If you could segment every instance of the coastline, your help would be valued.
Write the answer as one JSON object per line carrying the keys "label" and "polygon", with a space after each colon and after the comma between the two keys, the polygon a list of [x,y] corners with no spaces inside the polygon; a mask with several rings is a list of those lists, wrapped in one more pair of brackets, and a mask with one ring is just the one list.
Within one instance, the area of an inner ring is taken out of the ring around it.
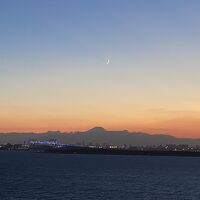
{"label": "coastline", "polygon": [[67,149],[47,149],[43,151],[40,151],[40,153],[49,153],[68,154],[87,154],[106,155],[129,155],[142,156],[140,155],[149,156],[173,156],[192,157],[200,157],[200,152],[179,151],[135,151],[131,150],[115,149],[102,149],[94,148],[96,149],[90,148],[69,148]]}
{"label": "coastline", "polygon": [[65,148],[39,147],[27,149],[0,149],[0,151],[6,151],[25,152],[36,153],[55,154],[72,154],[99,155],[120,155],[139,156],[168,156],[187,157],[200,157],[200,151],[175,151],[169,150],[171,151],[153,150],[140,150],[122,149],[118,148],[118,149],[97,148],[83,147],[71,147]]}

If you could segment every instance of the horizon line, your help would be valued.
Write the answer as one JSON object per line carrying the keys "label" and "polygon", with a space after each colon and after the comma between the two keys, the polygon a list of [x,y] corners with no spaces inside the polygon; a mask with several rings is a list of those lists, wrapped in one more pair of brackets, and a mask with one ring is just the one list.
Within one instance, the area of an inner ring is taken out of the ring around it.
{"label": "horizon line", "polygon": [[[148,132],[136,130],[120,129],[114,129],[110,130],[100,126],[93,126],[95,127],[84,130],[63,130],[63,131],[58,129],[56,130],[51,129],[43,131],[39,131],[29,130],[31,131],[25,130],[21,130],[5,131],[1,131],[0,129],[0,134],[10,134],[14,133],[21,134],[19,133],[25,134],[29,133],[36,134],[44,134],[50,132],[58,132],[63,134],[76,133],[82,133],[87,132],[93,129],[97,129],[98,128],[106,131],[107,132],[116,132],[118,131],[123,132],[127,132],[131,134],[132,133],[138,133],[152,135],[152,136],[161,135],[169,136],[175,138],[192,139],[200,139],[200,137],[188,137],[176,136],[172,134],[168,133],[151,133],[147,131]],[[158,130],[157,128],[156,130]]]}

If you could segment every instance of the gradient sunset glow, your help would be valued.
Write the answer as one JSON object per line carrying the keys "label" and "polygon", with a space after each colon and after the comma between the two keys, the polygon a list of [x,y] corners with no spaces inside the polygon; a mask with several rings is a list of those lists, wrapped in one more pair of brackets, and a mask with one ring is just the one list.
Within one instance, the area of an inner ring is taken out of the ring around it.
{"label": "gradient sunset glow", "polygon": [[200,63],[199,59],[200,45],[200,2],[196,0],[170,0],[166,1],[154,0],[103,0],[99,1],[87,0],[60,0],[56,1],[50,0],[24,0],[12,1],[0,0],[0,22],[1,26],[0,47],[0,132],[20,131],[25,132],[29,131],[42,132],[50,130],[70,131],[85,130],[95,126],[101,126],[111,130],[118,130],[141,131],[158,134],[163,133],[183,137],[200,137]]}

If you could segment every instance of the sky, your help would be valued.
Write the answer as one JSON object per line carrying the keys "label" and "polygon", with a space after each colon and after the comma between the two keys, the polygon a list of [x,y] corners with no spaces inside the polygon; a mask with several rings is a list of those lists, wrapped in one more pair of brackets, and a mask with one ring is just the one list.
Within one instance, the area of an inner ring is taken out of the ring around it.
{"label": "sky", "polygon": [[165,1],[155,0],[34,0],[0,0],[0,132],[7,132],[15,131],[22,132],[32,131],[39,132],[50,130],[71,131],[86,130],[95,126],[101,126],[109,130],[120,130],[141,131],[158,134],[163,133],[183,137],[200,137],[200,63],[199,59],[200,45],[200,0],[169,0]]}

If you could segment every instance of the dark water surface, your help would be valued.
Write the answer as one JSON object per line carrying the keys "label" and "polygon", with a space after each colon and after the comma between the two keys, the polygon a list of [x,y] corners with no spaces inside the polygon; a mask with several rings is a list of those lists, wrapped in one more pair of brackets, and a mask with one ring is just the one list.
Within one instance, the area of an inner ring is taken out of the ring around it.
{"label": "dark water surface", "polygon": [[16,199],[37,200],[58,200],[63,199],[76,200],[95,199],[93,200],[112,199],[120,200],[139,199],[151,200],[162,199],[171,200],[175,199],[186,200],[200,200],[200,158],[184,157],[162,157],[140,156],[120,156],[98,155],[73,155],[51,154],[44,154],[24,152],[18,152],[0,151],[0,200],[12,200]]}

